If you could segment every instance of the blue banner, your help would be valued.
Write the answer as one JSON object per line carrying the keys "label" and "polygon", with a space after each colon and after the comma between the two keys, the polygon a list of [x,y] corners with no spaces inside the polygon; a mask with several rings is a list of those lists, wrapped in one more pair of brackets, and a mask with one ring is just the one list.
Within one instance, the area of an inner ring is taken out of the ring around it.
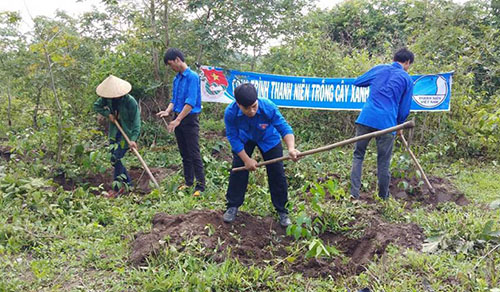
{"label": "blue banner", "polygon": [[[225,70],[218,68],[201,66],[201,75],[202,101],[228,103],[234,100],[233,89],[242,83],[249,82],[256,86],[259,98],[268,98],[280,107],[304,108],[334,110],[361,110],[369,94],[369,87],[358,87],[353,85],[355,78],[334,78],[300,77],[265,74],[232,70]],[[453,72],[428,75],[415,75],[411,76],[414,82],[414,93],[411,106],[411,111],[450,111],[450,106],[452,79]]]}

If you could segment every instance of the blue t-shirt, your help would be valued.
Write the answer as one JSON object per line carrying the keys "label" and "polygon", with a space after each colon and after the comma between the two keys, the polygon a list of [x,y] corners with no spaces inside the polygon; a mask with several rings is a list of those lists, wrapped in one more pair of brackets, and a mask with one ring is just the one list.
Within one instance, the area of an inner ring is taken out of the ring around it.
{"label": "blue t-shirt", "polygon": [[366,87],[370,86],[370,94],[357,119],[356,123],[360,124],[380,130],[395,126],[404,122],[409,114],[410,110],[411,101],[413,94],[413,82],[411,78],[399,63],[395,62],[391,64],[378,65],[374,67],[354,81],[354,85],[360,87]]}
{"label": "blue t-shirt", "polygon": [[239,108],[235,101],[226,107],[224,119],[226,128],[226,135],[231,145],[232,149],[235,153],[241,152],[244,148],[244,144],[251,140],[255,142],[264,153],[273,148],[281,142],[281,138],[289,134],[294,134],[292,129],[281,114],[276,105],[271,101],[267,99],[262,99],[258,98],[258,109],[256,115],[251,118],[245,115]]}
{"label": "blue t-shirt", "polygon": [[173,96],[171,101],[173,104],[173,112],[180,113],[184,107],[185,104],[189,104],[193,108],[189,114],[201,113],[201,97],[200,82],[198,74],[194,72],[188,67],[183,73],[179,72],[175,77],[173,81]]}

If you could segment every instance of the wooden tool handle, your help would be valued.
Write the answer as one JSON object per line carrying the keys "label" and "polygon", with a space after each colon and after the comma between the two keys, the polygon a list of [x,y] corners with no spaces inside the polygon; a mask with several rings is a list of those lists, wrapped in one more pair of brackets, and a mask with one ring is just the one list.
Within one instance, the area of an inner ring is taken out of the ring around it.
{"label": "wooden tool handle", "polygon": [[428,187],[430,192],[433,194],[436,192],[430,183],[426,175],[416,157],[410,148],[408,143],[403,135],[399,135],[400,138],[407,151],[408,151],[411,157],[418,169],[422,175],[424,179],[424,181]]}
{"label": "wooden tool handle", "polygon": [[[139,153],[136,148],[132,148],[131,146],[131,148],[134,153],[138,158],[141,163],[148,174],[150,178],[153,182],[155,184],[156,188],[159,188],[159,184],[158,183],[151,172],[147,165]],[[129,146],[131,145],[131,141],[122,128],[117,120],[115,118],[114,123],[122,134]]]}
{"label": "wooden tool handle", "polygon": [[[318,148],[302,152],[297,157],[303,157],[308,155],[326,151],[330,150],[334,148],[354,143],[358,141],[379,136],[399,130],[409,128],[413,128],[415,124],[414,121],[409,121],[393,127],[378,131],[373,132],[363,135],[358,136],[345,140],[332,144]],[[289,155],[277,158],[258,163],[257,166],[258,167],[274,163],[281,161],[290,159]],[[241,167],[233,168],[232,171],[241,171],[247,169],[243,166]]]}

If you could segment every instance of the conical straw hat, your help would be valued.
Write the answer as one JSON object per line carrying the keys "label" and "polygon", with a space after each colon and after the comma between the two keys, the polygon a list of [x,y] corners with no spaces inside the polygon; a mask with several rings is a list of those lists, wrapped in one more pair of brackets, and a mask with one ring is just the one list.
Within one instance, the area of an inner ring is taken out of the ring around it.
{"label": "conical straw hat", "polygon": [[96,94],[104,98],[118,98],[123,96],[130,92],[132,88],[131,84],[128,82],[112,75],[108,76],[102,83],[100,83],[96,89]]}

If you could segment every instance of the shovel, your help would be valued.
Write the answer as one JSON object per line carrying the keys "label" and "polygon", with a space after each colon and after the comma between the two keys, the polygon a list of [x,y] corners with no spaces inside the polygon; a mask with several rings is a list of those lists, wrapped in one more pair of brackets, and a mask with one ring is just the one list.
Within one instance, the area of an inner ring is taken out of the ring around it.
{"label": "shovel", "polygon": [[[373,132],[363,135],[358,136],[332,144],[318,148],[302,152],[298,154],[298,158],[309,155],[330,150],[334,148],[354,143],[358,141],[375,137],[379,136],[399,130],[414,127],[414,121],[410,121],[382,130]],[[258,167],[278,162],[285,160],[291,159],[289,155],[277,158],[258,163],[257,166]],[[241,167],[233,168],[232,171],[239,171],[246,170],[244,166]]]}
{"label": "shovel", "polygon": [[420,172],[421,173],[428,188],[432,195],[433,193],[434,195],[435,191],[434,188],[433,188],[428,179],[421,166],[416,157],[410,148],[408,143],[403,135],[404,134],[399,135],[399,136],[402,142],[406,149],[409,153],[417,168]]}
{"label": "shovel", "polygon": [[[159,188],[159,185],[153,175],[145,162],[137,150],[137,149],[131,147],[131,149],[138,158],[141,163],[148,174],[150,178],[153,182],[155,184],[156,188]],[[119,123],[116,119],[114,119],[114,123],[122,134],[129,146],[132,143],[122,128]]]}

